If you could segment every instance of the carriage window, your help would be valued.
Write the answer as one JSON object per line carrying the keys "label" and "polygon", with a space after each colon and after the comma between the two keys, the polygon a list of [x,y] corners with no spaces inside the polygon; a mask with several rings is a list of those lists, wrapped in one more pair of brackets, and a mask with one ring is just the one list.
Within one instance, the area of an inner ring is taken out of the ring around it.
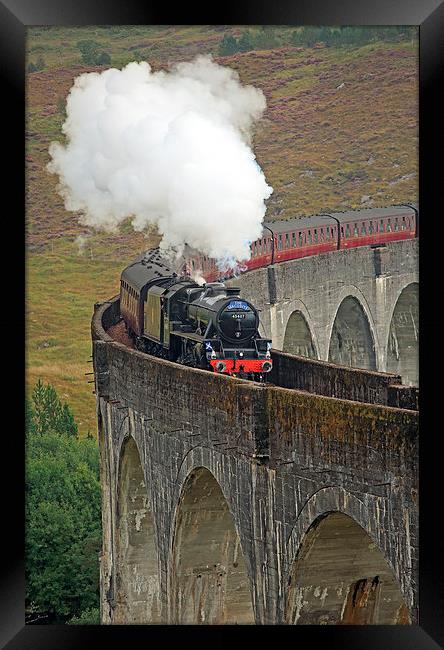
{"label": "carriage window", "polygon": [[326,229],[326,239],[329,240],[330,238],[330,229],[328,226]]}
{"label": "carriage window", "polygon": [[333,239],[335,235],[336,229],[337,228],[331,228],[331,238]]}
{"label": "carriage window", "polygon": [[378,223],[379,222],[375,221],[375,227],[374,225],[375,232],[378,232]]}
{"label": "carriage window", "polygon": [[308,233],[308,243],[311,244],[312,242],[312,237],[311,230],[309,230]]}
{"label": "carriage window", "polygon": [[320,240],[321,242],[325,241],[324,233],[324,229],[322,227],[320,230]]}
{"label": "carriage window", "polygon": [[399,225],[397,217],[395,220],[394,230],[397,232],[399,231]]}
{"label": "carriage window", "polygon": [[410,222],[409,217],[406,217],[406,223],[408,229],[410,226]]}
{"label": "carriage window", "polygon": [[290,234],[286,233],[285,238],[285,248],[288,249],[289,247],[290,240],[289,239],[289,235]]}
{"label": "carriage window", "polygon": [[314,242],[317,243],[318,241],[318,236],[317,229],[314,229]]}
{"label": "carriage window", "polygon": [[341,228],[341,236],[344,237],[344,229],[342,225]]}
{"label": "carriage window", "polygon": [[369,223],[369,234],[373,234],[374,230],[373,227],[373,223],[371,220]]}
{"label": "carriage window", "polygon": [[382,220],[380,220],[380,232],[384,232],[384,221]]}
{"label": "carriage window", "polygon": [[402,220],[402,224],[401,226],[402,230],[406,230],[405,216],[404,218],[403,216]]}
{"label": "carriage window", "polygon": [[282,235],[279,235],[278,240],[279,244],[278,242],[278,249],[281,250],[282,250],[283,245],[282,242]]}
{"label": "carriage window", "polygon": [[303,244],[303,234],[301,233],[299,233],[299,246],[302,246]]}
{"label": "carriage window", "polygon": [[292,234],[292,247],[295,248],[296,246],[296,234],[294,231]]}
{"label": "carriage window", "polygon": [[393,231],[392,230],[391,226],[390,219],[388,219],[387,227],[386,231],[389,232]]}
{"label": "carriage window", "polygon": [[358,236],[359,232],[358,234],[358,227],[356,223],[354,225],[354,235],[355,237]]}
{"label": "carriage window", "polygon": [[361,235],[365,235],[366,233],[366,228],[364,222],[361,226]]}
{"label": "carriage window", "polygon": [[346,237],[350,237],[351,232],[350,231],[350,225],[348,224],[346,224]]}

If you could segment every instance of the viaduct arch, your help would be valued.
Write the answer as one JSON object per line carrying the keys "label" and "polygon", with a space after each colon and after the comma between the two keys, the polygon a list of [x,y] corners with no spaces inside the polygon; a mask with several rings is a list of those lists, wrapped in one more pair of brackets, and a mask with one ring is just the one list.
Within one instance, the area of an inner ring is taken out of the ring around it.
{"label": "viaduct arch", "polygon": [[419,284],[415,282],[404,287],[397,298],[391,317],[387,346],[387,371],[406,376],[408,383],[416,385],[420,382],[418,374],[419,366],[418,344],[419,332],[419,316],[418,312]]}
{"label": "viaduct arch", "polygon": [[155,535],[154,520],[139,453],[134,439],[130,437],[123,441],[118,475],[117,498],[116,545],[118,571],[116,575],[116,599],[114,622],[141,624],[160,622],[159,584],[157,546]]}
{"label": "viaduct arch", "polygon": [[363,297],[359,295],[359,291],[348,287],[343,293],[347,294],[342,299],[335,313],[329,341],[328,361],[336,364],[371,370],[376,370],[376,363],[374,326],[371,322],[371,315]]}
{"label": "viaduct arch", "polygon": [[285,621],[289,624],[405,624],[410,623],[407,606],[401,590],[402,576],[396,576],[388,563],[380,546],[381,542],[370,525],[369,509],[364,502],[342,488],[328,487],[314,494],[302,508],[288,542],[290,563],[285,614]]}
{"label": "viaduct arch", "polygon": [[240,539],[228,504],[216,479],[206,467],[197,467],[192,470],[185,481],[176,511],[174,533],[172,537],[171,572],[172,621],[176,623],[187,624],[254,624],[254,616],[249,578]]}

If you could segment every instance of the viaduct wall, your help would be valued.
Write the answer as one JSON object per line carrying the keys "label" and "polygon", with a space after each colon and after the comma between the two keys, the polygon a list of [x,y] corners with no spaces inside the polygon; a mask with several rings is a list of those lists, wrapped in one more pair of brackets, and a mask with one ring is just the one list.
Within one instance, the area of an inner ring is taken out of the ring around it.
{"label": "viaduct wall", "polygon": [[[352,400],[328,396],[335,389],[350,397],[350,368],[328,373],[328,364],[317,365],[314,389],[327,394],[319,395],[297,388],[257,384],[184,367],[149,356],[113,341],[105,330],[118,320],[119,302],[115,300],[96,307],[92,327],[103,502],[103,550],[101,558],[101,614],[103,623],[246,623],[254,624],[301,623],[417,623],[417,489],[418,413],[412,409],[388,407],[391,399],[404,394],[398,377],[370,373],[374,392],[364,390]],[[286,355],[281,355],[276,374],[288,375]],[[295,373],[291,381],[309,382],[309,373]],[[415,393],[410,391],[407,404],[414,407]]]}
{"label": "viaduct wall", "polygon": [[382,248],[361,247],[338,251],[278,264],[243,275],[228,283],[241,287],[241,295],[251,300],[259,309],[264,333],[272,338],[274,347],[281,350],[343,365],[394,373],[402,376],[403,384],[418,385],[418,290],[419,286],[418,261],[418,239],[390,243]]}

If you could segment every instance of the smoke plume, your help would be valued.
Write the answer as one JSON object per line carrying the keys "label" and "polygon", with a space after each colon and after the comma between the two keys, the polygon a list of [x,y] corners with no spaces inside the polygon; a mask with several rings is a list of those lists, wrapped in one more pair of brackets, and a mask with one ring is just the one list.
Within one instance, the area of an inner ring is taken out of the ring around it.
{"label": "smoke plume", "polygon": [[147,62],[131,63],[121,70],[110,68],[101,73],[85,73],[76,78],[67,100],[67,118],[62,128],[68,144],[51,143],[48,170],[59,175],[58,191],[64,197],[66,210],[81,212],[80,222],[87,226],[114,232],[126,218],[131,217],[134,230],[143,230],[149,225],[156,225],[162,237],[161,249],[182,251],[185,244],[226,263],[250,258],[249,244],[261,235],[266,208],[264,201],[272,193],[250,147],[252,126],[262,115],[266,105],[264,94],[252,86],[242,85],[236,72],[213,62],[210,57],[199,56],[193,62],[177,64],[168,71],[153,72]]}

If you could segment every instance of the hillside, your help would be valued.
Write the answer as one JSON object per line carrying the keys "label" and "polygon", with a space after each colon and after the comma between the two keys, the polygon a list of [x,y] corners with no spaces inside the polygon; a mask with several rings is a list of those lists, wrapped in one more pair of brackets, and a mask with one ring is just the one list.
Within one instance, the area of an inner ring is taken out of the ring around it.
{"label": "hillside", "polygon": [[53,383],[74,410],[81,432],[95,431],[95,410],[87,360],[91,352],[89,327],[93,304],[117,293],[119,273],[124,264],[142,250],[157,242],[156,236],[133,232],[129,222],[116,234],[93,233],[78,223],[76,215],[66,211],[56,189],[57,179],[46,172],[49,142],[62,139],[65,99],[75,77],[82,72],[103,70],[100,66],[82,64],[77,42],[91,38],[111,56],[111,65],[119,67],[133,60],[148,60],[154,71],[201,54],[212,54],[217,62],[238,70],[242,81],[263,89],[268,107],[254,134],[254,152],[274,192],[268,203],[267,219],[307,215],[323,210],[336,210],[417,200],[417,157],[418,135],[417,102],[417,42],[407,41],[373,43],[359,47],[294,47],[288,44],[291,27],[277,30],[287,45],[219,57],[217,48],[224,34],[240,35],[242,27],[134,27],[82,28],[42,27],[28,29],[28,64],[44,58],[44,69],[27,74],[26,176],[27,192],[27,379],[31,386],[38,377]]}

